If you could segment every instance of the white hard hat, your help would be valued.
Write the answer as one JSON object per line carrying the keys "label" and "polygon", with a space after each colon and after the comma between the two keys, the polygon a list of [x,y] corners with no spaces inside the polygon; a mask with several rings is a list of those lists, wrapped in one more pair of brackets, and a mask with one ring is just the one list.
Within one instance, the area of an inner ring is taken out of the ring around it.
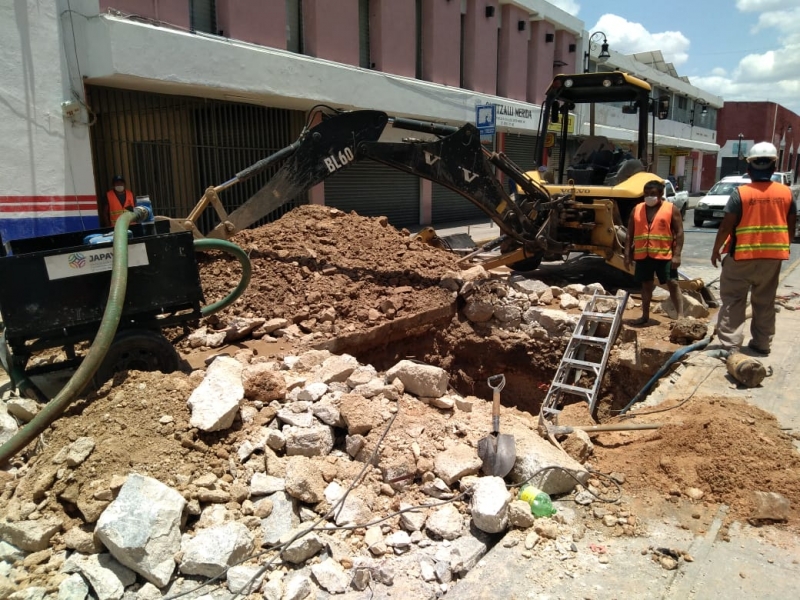
{"label": "white hard hat", "polygon": [[755,163],[754,166],[765,166],[772,162],[777,161],[778,155],[777,149],[772,143],[766,142],[761,142],[752,146],[747,156],[747,162],[752,164]]}

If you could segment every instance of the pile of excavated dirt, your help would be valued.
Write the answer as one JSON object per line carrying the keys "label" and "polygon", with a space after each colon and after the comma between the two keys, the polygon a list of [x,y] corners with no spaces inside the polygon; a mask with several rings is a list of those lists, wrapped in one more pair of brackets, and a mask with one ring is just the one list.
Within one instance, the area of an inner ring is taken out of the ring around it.
{"label": "pile of excavated dirt", "polygon": [[[411,315],[453,302],[451,293],[438,286],[442,277],[448,270],[457,270],[455,255],[410,239],[408,230],[399,231],[390,225],[385,217],[365,217],[324,206],[306,205],[294,209],[275,222],[236,234],[231,240],[247,252],[252,262],[253,272],[249,288],[234,305],[219,315],[222,320],[231,316],[271,318],[283,318],[298,325],[304,333],[319,331],[328,334],[346,333],[363,329],[400,317]],[[226,258],[200,259],[201,282],[208,303],[221,298],[235,287],[240,270],[235,260]]]}
{"label": "pile of excavated dirt", "polygon": [[[625,472],[627,491],[655,489],[673,497],[691,496],[690,487],[702,490],[702,501],[723,503],[729,506],[731,517],[747,519],[752,516],[755,505],[753,492],[777,492],[792,502],[790,522],[796,525],[800,512],[800,455],[793,446],[791,437],[782,432],[774,416],[743,401],[711,396],[695,398],[680,406],[624,422],[647,422],[664,424],[659,430],[606,433],[595,438],[596,467],[603,472]],[[671,407],[667,403],[658,410]]]}

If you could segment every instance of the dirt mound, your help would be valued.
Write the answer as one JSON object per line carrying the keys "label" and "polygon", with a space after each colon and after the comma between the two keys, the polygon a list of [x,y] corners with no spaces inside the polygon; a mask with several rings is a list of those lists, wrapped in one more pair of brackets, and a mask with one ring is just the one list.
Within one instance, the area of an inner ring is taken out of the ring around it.
{"label": "dirt mound", "polygon": [[[390,225],[385,217],[375,218],[361,216],[328,207],[308,205],[296,208],[277,221],[255,229],[242,231],[231,239],[250,255],[253,269],[251,284],[241,299],[220,315],[221,319],[232,316],[284,318],[298,325],[304,333],[315,331],[331,334],[355,331],[451,302],[451,293],[438,285],[446,271],[456,269],[456,255],[411,240],[407,231],[399,231]],[[200,269],[202,285],[208,302],[221,298],[232,290],[238,280],[239,268],[235,260],[211,256],[201,260]]]}
{"label": "dirt mound", "polygon": [[791,438],[781,431],[776,419],[770,414],[743,401],[714,397],[699,397],[673,410],[647,415],[634,421],[664,423],[663,427],[653,433],[633,432],[606,434],[596,438],[595,452],[599,469],[605,472],[621,471],[626,474],[628,490],[655,489],[670,495],[685,495],[688,488],[698,488],[704,492],[703,500],[728,504],[735,518],[750,518],[754,507],[753,491],[777,492],[789,499],[792,505],[792,523],[800,516],[800,456],[792,444]]}

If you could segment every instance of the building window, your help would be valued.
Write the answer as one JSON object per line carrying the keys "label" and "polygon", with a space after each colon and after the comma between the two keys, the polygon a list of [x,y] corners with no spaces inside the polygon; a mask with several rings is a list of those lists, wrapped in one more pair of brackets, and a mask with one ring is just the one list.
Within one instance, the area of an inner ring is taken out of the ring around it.
{"label": "building window", "polygon": [[416,0],[416,51],[416,78],[422,80],[423,76],[423,19],[422,0]]}
{"label": "building window", "polygon": [[303,44],[302,0],[286,0],[286,8],[287,22],[286,26],[287,42],[287,49],[292,52],[302,54],[304,49]]}
{"label": "building window", "polygon": [[215,0],[190,0],[190,27],[192,32],[201,32],[213,34],[217,35],[216,18],[216,4]]}
{"label": "building window", "polygon": [[369,23],[370,19],[369,0],[359,0],[359,43],[360,61],[359,63],[362,68],[373,68],[370,57],[370,28]]}
{"label": "building window", "polygon": [[460,17],[460,73],[459,86],[464,89],[466,89],[464,78],[465,50],[465,15],[462,10]]}
{"label": "building window", "polygon": [[683,96],[679,96],[678,99],[678,108],[682,110],[686,110],[687,108],[687,98]]}

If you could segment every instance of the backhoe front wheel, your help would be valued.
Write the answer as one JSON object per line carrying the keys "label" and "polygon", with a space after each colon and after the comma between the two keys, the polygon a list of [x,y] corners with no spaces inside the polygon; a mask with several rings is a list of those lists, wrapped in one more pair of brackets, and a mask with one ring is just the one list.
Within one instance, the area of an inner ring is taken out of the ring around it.
{"label": "backhoe front wheel", "polygon": [[509,267],[514,270],[523,272],[532,271],[539,267],[544,257],[544,254],[538,254],[510,264]]}
{"label": "backhoe front wheel", "polygon": [[102,363],[94,376],[94,382],[97,388],[113,377],[115,373],[127,370],[173,372],[179,367],[179,358],[173,345],[160,333],[155,331],[134,329],[118,333],[111,345]]}

